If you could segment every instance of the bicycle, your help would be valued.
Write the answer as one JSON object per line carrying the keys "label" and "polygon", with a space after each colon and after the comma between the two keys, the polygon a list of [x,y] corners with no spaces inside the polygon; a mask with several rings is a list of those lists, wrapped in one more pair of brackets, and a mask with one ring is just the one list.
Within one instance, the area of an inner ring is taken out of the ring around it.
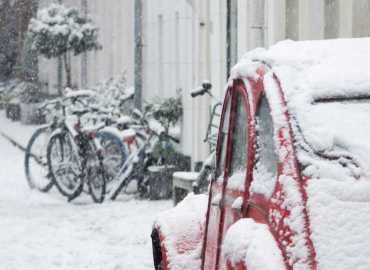
{"label": "bicycle", "polygon": [[193,190],[194,194],[199,194],[207,191],[208,185],[208,179],[210,174],[214,171],[215,167],[215,154],[217,144],[219,123],[221,117],[222,103],[217,100],[211,93],[212,85],[208,82],[203,82],[201,87],[191,92],[191,97],[194,98],[207,94],[213,99],[214,103],[211,111],[211,115],[207,129],[205,137],[203,140],[204,143],[208,143],[210,148],[211,153],[205,161],[200,171],[196,180],[193,184]]}
{"label": "bicycle", "polygon": [[115,120],[109,119],[109,125],[98,132],[97,136],[104,150],[104,156],[103,163],[107,179],[106,190],[109,194],[115,176],[119,173],[120,169],[123,165],[129,155],[137,150],[147,138],[147,136],[141,125],[128,116],[124,116]]}
{"label": "bicycle", "polygon": [[[28,184],[31,189],[36,189],[42,192],[48,192],[52,188],[53,184],[50,174],[48,170],[46,153],[47,145],[51,136],[52,132],[57,128],[59,119],[58,115],[54,115],[50,124],[43,125],[36,130],[32,135],[26,147],[24,163],[25,167],[25,173],[26,179]],[[38,108],[40,117],[45,117],[53,112],[58,110],[61,106],[60,101],[56,99],[45,103]],[[53,109],[49,108],[52,107]]]}
{"label": "bicycle", "polygon": [[[139,121],[139,126],[136,122],[136,131],[132,132],[131,140],[135,140],[138,138],[143,141],[136,150],[131,152],[117,174],[112,181],[114,185],[108,195],[111,200],[115,200],[125,187],[129,186],[130,182],[135,178],[138,182],[138,191],[141,197],[148,195],[147,178],[144,176],[148,175],[148,167],[156,163],[156,162],[151,155],[151,150],[152,146],[159,142],[168,143],[169,140],[179,144],[179,140],[165,133],[159,133],[155,131],[155,129],[150,127],[150,123],[146,119],[146,115],[134,110],[134,114]],[[146,131],[144,135],[142,129]]]}
{"label": "bicycle", "polygon": [[[71,114],[77,117],[77,121],[73,123],[66,117],[64,117],[51,137],[47,146],[47,159],[50,175],[53,182],[61,194],[66,196],[70,202],[82,193],[85,183],[87,184],[89,192],[94,202],[101,204],[104,200],[106,189],[106,179],[103,161],[103,150],[99,141],[96,136],[99,130],[103,128],[106,124],[90,129],[83,128],[81,122],[81,117],[92,111],[88,109],[72,110]],[[70,100],[73,105],[79,104],[84,108],[89,107],[86,103],[82,101],[82,98],[91,96],[85,91],[76,91],[66,96],[63,100],[63,107],[65,101]]]}

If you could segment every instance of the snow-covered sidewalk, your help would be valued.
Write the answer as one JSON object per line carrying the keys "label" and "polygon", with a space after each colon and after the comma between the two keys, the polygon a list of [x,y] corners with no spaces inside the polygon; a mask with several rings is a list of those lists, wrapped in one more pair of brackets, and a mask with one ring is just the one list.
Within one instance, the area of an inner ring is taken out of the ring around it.
{"label": "snow-covered sidewalk", "polygon": [[[0,269],[8,270],[15,269],[40,270],[66,269],[113,270],[138,270],[153,269],[150,237],[151,225],[156,215],[160,212],[171,207],[171,201],[158,201],[132,200],[113,202],[107,202],[101,205],[92,204],[90,197],[82,198],[73,203],[69,203],[54,190],[47,194],[29,190],[24,175],[23,160],[24,154],[0,136]],[[32,127],[21,127],[0,117],[0,131],[10,132],[19,140],[23,142]]]}

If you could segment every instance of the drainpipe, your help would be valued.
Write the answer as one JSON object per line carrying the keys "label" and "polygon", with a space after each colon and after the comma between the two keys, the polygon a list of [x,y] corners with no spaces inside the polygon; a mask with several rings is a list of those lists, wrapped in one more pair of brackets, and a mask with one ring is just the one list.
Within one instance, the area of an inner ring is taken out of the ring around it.
{"label": "drainpipe", "polygon": [[[58,95],[61,96],[63,95],[63,61],[61,56],[60,55],[57,59],[57,83]],[[61,4],[62,4],[62,0],[58,0],[58,3]]]}
{"label": "drainpipe", "polygon": [[237,35],[238,28],[238,22],[237,24],[238,16],[237,18],[238,10],[237,6],[239,1],[235,0],[227,0],[226,5],[226,47],[226,66],[227,78],[229,77],[231,68],[237,62],[238,54],[237,56],[238,34]]}
{"label": "drainpipe", "polygon": [[[85,52],[82,54],[81,65],[81,84],[82,88],[86,88],[87,86],[87,73],[88,57],[87,52]],[[88,5],[87,0],[81,0],[82,13],[85,18],[87,18],[88,14]]]}
{"label": "drainpipe", "polygon": [[226,61],[226,65],[227,79],[230,75],[231,63],[231,0],[227,0],[226,14],[227,15],[226,22]]}
{"label": "drainpipe", "polygon": [[142,69],[143,55],[142,50],[143,46],[142,37],[142,21],[143,5],[142,0],[135,0],[135,20],[134,24],[135,42],[135,83],[134,81],[135,95],[134,102],[137,109],[141,110],[142,106]]}

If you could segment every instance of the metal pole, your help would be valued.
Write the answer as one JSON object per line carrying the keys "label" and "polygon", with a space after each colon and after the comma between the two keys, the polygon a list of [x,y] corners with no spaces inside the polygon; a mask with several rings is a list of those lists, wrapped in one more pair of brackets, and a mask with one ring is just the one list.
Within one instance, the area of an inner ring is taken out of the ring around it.
{"label": "metal pole", "polygon": [[230,74],[231,64],[231,1],[233,0],[227,0],[226,7],[226,50],[226,66],[227,78],[228,78]]}
{"label": "metal pole", "polygon": [[[86,88],[87,86],[87,79],[88,73],[87,75],[88,57],[87,52],[85,52],[82,54],[81,61],[81,84],[82,88]],[[82,13],[85,18],[87,18],[88,14],[88,4],[87,0],[81,0]]]}
{"label": "metal pole", "polygon": [[231,68],[237,62],[238,52],[237,53],[238,47],[238,21],[237,23],[238,17],[238,6],[237,8],[238,2],[235,0],[227,0],[227,4],[226,11],[227,15],[226,26],[226,41],[227,45],[226,52],[227,77],[229,77]]}
{"label": "metal pole", "polygon": [[135,80],[134,84],[135,88],[135,97],[134,102],[137,109],[141,110],[142,106],[142,64],[143,60],[142,47],[143,47],[142,40],[142,21],[143,5],[142,0],[135,0],[135,21],[134,25],[135,39]]}
{"label": "metal pole", "polygon": [[[61,97],[63,91],[62,87],[63,81],[63,61],[61,56],[60,55],[57,59],[57,83],[58,93]],[[58,0],[58,3],[61,4],[62,4],[62,0]]]}

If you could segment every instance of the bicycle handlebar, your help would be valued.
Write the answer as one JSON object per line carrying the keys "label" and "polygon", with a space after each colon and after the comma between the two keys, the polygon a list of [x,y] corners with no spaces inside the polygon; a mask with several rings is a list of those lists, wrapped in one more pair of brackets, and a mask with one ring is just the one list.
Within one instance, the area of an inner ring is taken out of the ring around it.
{"label": "bicycle handlebar", "polygon": [[167,137],[171,140],[178,144],[180,143],[180,140],[179,139],[174,137],[170,135],[165,134],[166,136]]}
{"label": "bicycle handlebar", "polygon": [[199,96],[203,96],[206,92],[207,93],[208,90],[207,90],[202,87],[200,88],[198,88],[192,91],[191,93],[191,97],[195,98],[195,97]]}
{"label": "bicycle handlebar", "polygon": [[170,135],[163,132],[159,133],[154,130],[149,128],[151,132],[152,133],[157,137],[161,137],[161,136],[170,140],[178,144],[180,143],[180,140]]}
{"label": "bicycle handlebar", "polygon": [[192,91],[191,92],[191,96],[194,98],[198,96],[202,96],[207,93],[209,95],[212,97],[212,95],[210,91],[212,88],[212,84],[210,82],[206,81],[204,81],[201,86],[197,88]]}

